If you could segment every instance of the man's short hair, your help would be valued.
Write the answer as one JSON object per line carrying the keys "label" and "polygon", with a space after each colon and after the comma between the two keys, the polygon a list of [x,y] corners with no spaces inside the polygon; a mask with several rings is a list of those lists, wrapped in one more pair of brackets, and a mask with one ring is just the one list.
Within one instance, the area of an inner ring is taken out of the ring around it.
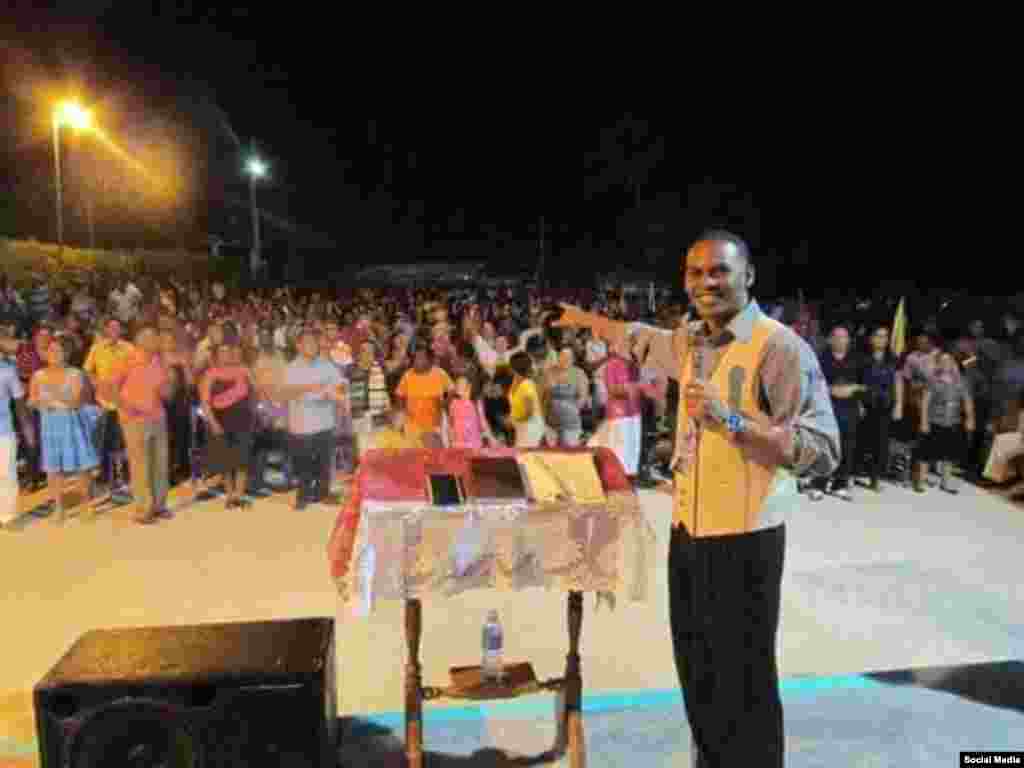
{"label": "man's short hair", "polygon": [[719,241],[731,243],[735,246],[739,254],[748,265],[753,265],[752,255],[749,247],[743,238],[725,229],[719,229],[712,228],[703,231],[687,252],[688,253],[698,243],[706,241]]}

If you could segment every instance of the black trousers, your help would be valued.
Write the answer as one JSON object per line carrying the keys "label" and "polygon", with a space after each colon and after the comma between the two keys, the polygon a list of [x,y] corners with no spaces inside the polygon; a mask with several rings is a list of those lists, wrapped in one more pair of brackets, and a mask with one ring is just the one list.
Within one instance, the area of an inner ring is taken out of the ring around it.
{"label": "black trousers", "polygon": [[[848,488],[854,472],[857,456],[857,446],[859,423],[859,414],[855,409],[843,408],[835,411],[841,442],[841,455],[839,465],[831,477],[835,488],[839,489]],[[828,482],[829,478],[817,478],[811,485],[817,489],[824,490]]]}
{"label": "black trousers", "polygon": [[[122,428],[120,424],[118,412],[104,409],[100,419],[99,427],[100,432],[99,441],[100,445],[101,477],[102,482],[112,483],[116,480],[127,482],[128,478],[123,475],[128,466]],[[114,468],[114,457],[120,454],[122,477],[116,478]]]}
{"label": "black trousers", "polygon": [[41,415],[38,410],[32,409],[29,411],[36,439],[34,448],[25,441],[26,455],[25,453],[28,469],[28,476],[30,481],[46,481],[46,473],[42,471],[42,446]]}
{"label": "black trousers", "polygon": [[290,485],[290,473],[289,468],[291,447],[289,435],[284,431],[264,429],[254,436],[253,452],[249,480],[249,488],[254,491],[268,487],[265,478],[268,457],[271,452],[280,452],[285,455],[284,470],[286,488]]}
{"label": "black trousers", "polygon": [[315,502],[325,499],[330,491],[335,455],[335,433],[333,429],[310,435],[291,435],[293,470],[299,485],[299,500],[309,502]]}
{"label": "black trousers", "polygon": [[639,466],[642,473],[646,473],[652,466],[656,444],[656,436],[657,416],[655,403],[647,398],[642,399],[641,421],[642,427],[640,457]]}
{"label": "black trousers", "polygon": [[191,468],[191,453],[192,445],[190,401],[184,398],[176,398],[166,406],[169,447],[169,474],[172,484],[182,481],[189,476]]}
{"label": "black trousers", "polygon": [[858,428],[857,447],[860,456],[866,459],[870,453],[870,462],[865,461],[864,465],[873,481],[878,480],[886,474],[889,461],[889,440],[892,412],[891,406],[868,409],[863,420]]}
{"label": "black trousers", "polygon": [[988,453],[991,448],[986,427],[991,417],[992,411],[992,402],[985,398],[979,398],[974,401],[976,429],[969,442],[965,469],[974,477],[980,478],[988,459]]}
{"label": "black trousers", "polygon": [[701,759],[697,764],[703,768],[732,768],[749,765],[761,768],[782,768],[784,752],[783,717],[776,658],[776,645],[785,544],[785,526],[750,533],[693,539],[683,527],[673,527],[669,546],[668,571],[671,628],[676,665],[687,715]]}

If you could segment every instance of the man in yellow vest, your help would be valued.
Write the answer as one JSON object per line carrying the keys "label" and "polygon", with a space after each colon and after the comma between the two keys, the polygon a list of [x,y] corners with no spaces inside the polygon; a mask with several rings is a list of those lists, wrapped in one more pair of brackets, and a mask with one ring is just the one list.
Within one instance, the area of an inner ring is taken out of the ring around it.
{"label": "man in yellow vest", "polygon": [[814,351],[794,331],[764,314],[750,295],[755,273],[747,243],[730,232],[712,231],[703,235],[685,254],[684,285],[699,318],[673,331],[612,321],[567,305],[558,325],[587,327],[612,342],[629,333],[650,347],[646,364],[679,381],[681,397],[673,465],[675,505],[668,564],[671,633],[686,710],[702,768],[745,765],[773,768],[783,767],[783,715],[778,683],[776,648],[787,512],[799,504],[796,476],[829,476],[840,460],[839,433],[826,384]]}

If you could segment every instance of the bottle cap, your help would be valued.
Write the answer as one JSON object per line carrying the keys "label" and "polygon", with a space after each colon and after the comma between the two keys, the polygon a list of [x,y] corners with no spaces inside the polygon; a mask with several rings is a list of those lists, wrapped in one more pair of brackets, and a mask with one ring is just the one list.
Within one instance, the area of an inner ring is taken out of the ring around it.
{"label": "bottle cap", "polygon": [[488,611],[487,618],[488,621],[498,621],[498,612],[495,608]]}

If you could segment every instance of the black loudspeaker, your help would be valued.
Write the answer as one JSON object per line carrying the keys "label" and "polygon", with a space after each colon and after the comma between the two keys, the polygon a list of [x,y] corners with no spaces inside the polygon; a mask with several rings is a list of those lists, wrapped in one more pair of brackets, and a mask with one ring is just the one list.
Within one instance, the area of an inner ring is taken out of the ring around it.
{"label": "black loudspeaker", "polygon": [[95,630],[82,636],[33,690],[41,768],[323,768],[336,766],[336,710],[334,627],[331,619],[297,620],[170,627]]}

